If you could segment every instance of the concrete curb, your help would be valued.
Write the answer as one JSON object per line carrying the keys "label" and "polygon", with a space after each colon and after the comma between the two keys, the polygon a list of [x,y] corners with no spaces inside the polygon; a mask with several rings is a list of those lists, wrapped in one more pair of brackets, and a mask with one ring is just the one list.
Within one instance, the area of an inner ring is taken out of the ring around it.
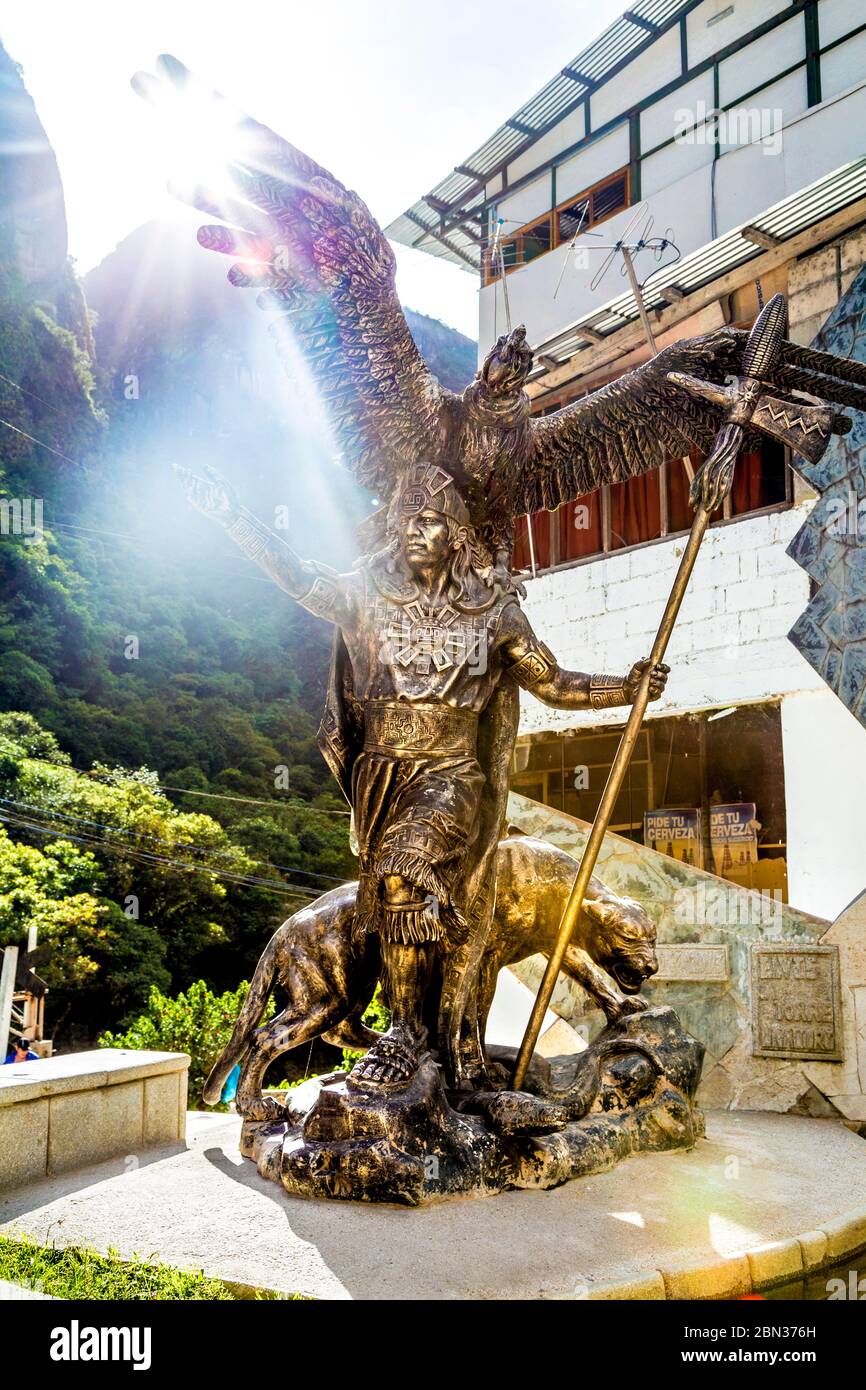
{"label": "concrete curb", "polygon": [[0,1278],[0,1302],[7,1301],[37,1300],[46,1301],[65,1301],[55,1296]]}
{"label": "concrete curb", "polygon": [[691,1300],[732,1299],[771,1288],[819,1272],[866,1250],[866,1206],[827,1223],[826,1227],[766,1245],[742,1255],[703,1264],[675,1265],[628,1279],[590,1286],[586,1297],[590,1300]]}

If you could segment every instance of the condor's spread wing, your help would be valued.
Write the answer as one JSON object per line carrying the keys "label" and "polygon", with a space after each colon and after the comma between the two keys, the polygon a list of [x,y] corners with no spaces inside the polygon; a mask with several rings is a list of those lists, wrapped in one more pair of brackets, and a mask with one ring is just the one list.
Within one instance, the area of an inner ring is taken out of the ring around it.
{"label": "condor's spread wing", "polygon": [[678,371],[719,383],[737,371],[747,335],[739,330],[722,329],[703,338],[687,340],[666,349],[647,364],[550,415],[530,420],[530,447],[513,496],[513,514],[556,508],[606,483],[618,482],[656,467],[665,460],[687,454],[694,445],[708,453],[723,419],[722,407],[697,397],[668,380],[667,372]]}
{"label": "condor's spread wing", "polygon": [[362,200],[306,155],[202,86],[178,60],[165,55],[157,61],[158,77],[137,73],[133,88],[181,127],[185,102],[193,102],[203,120],[212,112],[219,132],[224,131],[228,194],[196,187],[173,190],[209,216],[221,217],[223,224],[202,226],[197,237],[205,248],[239,258],[227,275],[233,286],[259,289],[258,304],[274,316],[270,327],[281,355],[290,359],[299,350],[311,370],[346,463],[362,483],[377,491],[389,492],[395,469],[433,458],[446,401],[452,399],[427,369],[413,339],[396,294],[394,253]]}

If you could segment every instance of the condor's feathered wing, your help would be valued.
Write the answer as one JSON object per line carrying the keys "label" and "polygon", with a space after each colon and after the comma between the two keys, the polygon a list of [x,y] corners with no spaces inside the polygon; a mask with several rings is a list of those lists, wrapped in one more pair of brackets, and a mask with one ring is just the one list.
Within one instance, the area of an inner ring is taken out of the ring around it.
{"label": "condor's feathered wing", "polygon": [[660,465],[664,460],[687,455],[693,446],[708,454],[724,416],[722,406],[698,397],[667,378],[673,370],[719,384],[739,370],[746,334],[736,329],[721,329],[703,338],[686,340],[666,349],[645,365],[548,416],[531,419],[529,446],[511,496],[515,513],[552,509],[592,491],[601,483],[622,481]]}
{"label": "condor's feathered wing", "polygon": [[[528,512],[559,506],[607,482],[618,482],[685,454],[694,446],[708,455],[732,408],[734,388],[722,383],[744,370],[744,351],[749,336],[739,329],[723,328],[702,337],[686,339],[668,347],[643,366],[553,414],[529,421],[529,440],[511,489],[512,506]],[[742,447],[755,448],[767,433],[813,464],[822,456],[831,435],[848,433],[853,421],[832,408],[838,405],[866,411],[866,368],[861,363],[820,352],[783,339],[768,377],[761,378],[769,392],[742,434]]]}
{"label": "condor's feathered wing", "polygon": [[217,113],[220,132],[225,128],[229,193],[175,187],[174,192],[204,213],[231,225],[202,226],[197,236],[205,248],[240,258],[227,275],[234,286],[259,288],[258,304],[274,314],[270,328],[280,354],[290,359],[299,350],[310,369],[345,461],[362,484],[387,494],[398,469],[433,457],[447,400],[452,399],[426,367],[411,334],[395,291],[395,255],[363,201],[305,154],[201,85],[180,61],[164,54],[157,62],[157,77],[139,72],[132,81],[135,91],[180,125],[185,114],[178,102],[197,102],[200,114]]}

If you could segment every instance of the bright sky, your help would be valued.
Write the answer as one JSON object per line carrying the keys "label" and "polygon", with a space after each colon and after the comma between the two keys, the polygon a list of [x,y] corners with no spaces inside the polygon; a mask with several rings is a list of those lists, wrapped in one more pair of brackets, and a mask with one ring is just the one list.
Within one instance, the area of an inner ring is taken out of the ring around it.
{"label": "bright sky", "polygon": [[[298,145],[361,194],[383,226],[431,188],[627,7],[626,0],[438,0],[325,0],[303,5],[294,0],[260,0],[257,5],[230,4],[223,0],[151,0],[137,5],[117,0],[7,0],[0,35],[11,56],[23,66],[25,80],[56,153],[64,182],[71,252],[84,272],[100,261],[131,229],[151,218],[177,214],[178,205],[164,192],[164,159],[148,108],[133,93],[128,82],[135,69],[152,69],[157,53],[171,51],[236,103]],[[424,254],[398,248],[398,289],[404,303],[477,337],[477,277]]]}

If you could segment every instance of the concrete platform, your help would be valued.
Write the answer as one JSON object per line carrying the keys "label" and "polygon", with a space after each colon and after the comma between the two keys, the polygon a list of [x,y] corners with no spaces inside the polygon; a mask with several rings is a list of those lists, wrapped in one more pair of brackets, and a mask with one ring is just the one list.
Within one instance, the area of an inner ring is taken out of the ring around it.
{"label": "concrete platform", "polygon": [[707,1134],[694,1151],[635,1156],[608,1173],[548,1191],[519,1191],[488,1199],[455,1200],[420,1210],[290,1198],[237,1154],[239,1119],[225,1115],[189,1114],[187,1150],[151,1150],[132,1168],[128,1159],[41,1181],[0,1198],[0,1229],[62,1244],[86,1243],[104,1252],[109,1246],[237,1282],[330,1299],[533,1299],[729,1297],[797,1278],[866,1248],[866,1143],[837,1121],[752,1112],[710,1112]]}
{"label": "concrete platform", "polygon": [[142,1150],[184,1140],[187,1099],[187,1076],[190,1059],[186,1054],[126,1049],[99,1049],[0,1066],[0,1191],[121,1155],[135,1158]]}

